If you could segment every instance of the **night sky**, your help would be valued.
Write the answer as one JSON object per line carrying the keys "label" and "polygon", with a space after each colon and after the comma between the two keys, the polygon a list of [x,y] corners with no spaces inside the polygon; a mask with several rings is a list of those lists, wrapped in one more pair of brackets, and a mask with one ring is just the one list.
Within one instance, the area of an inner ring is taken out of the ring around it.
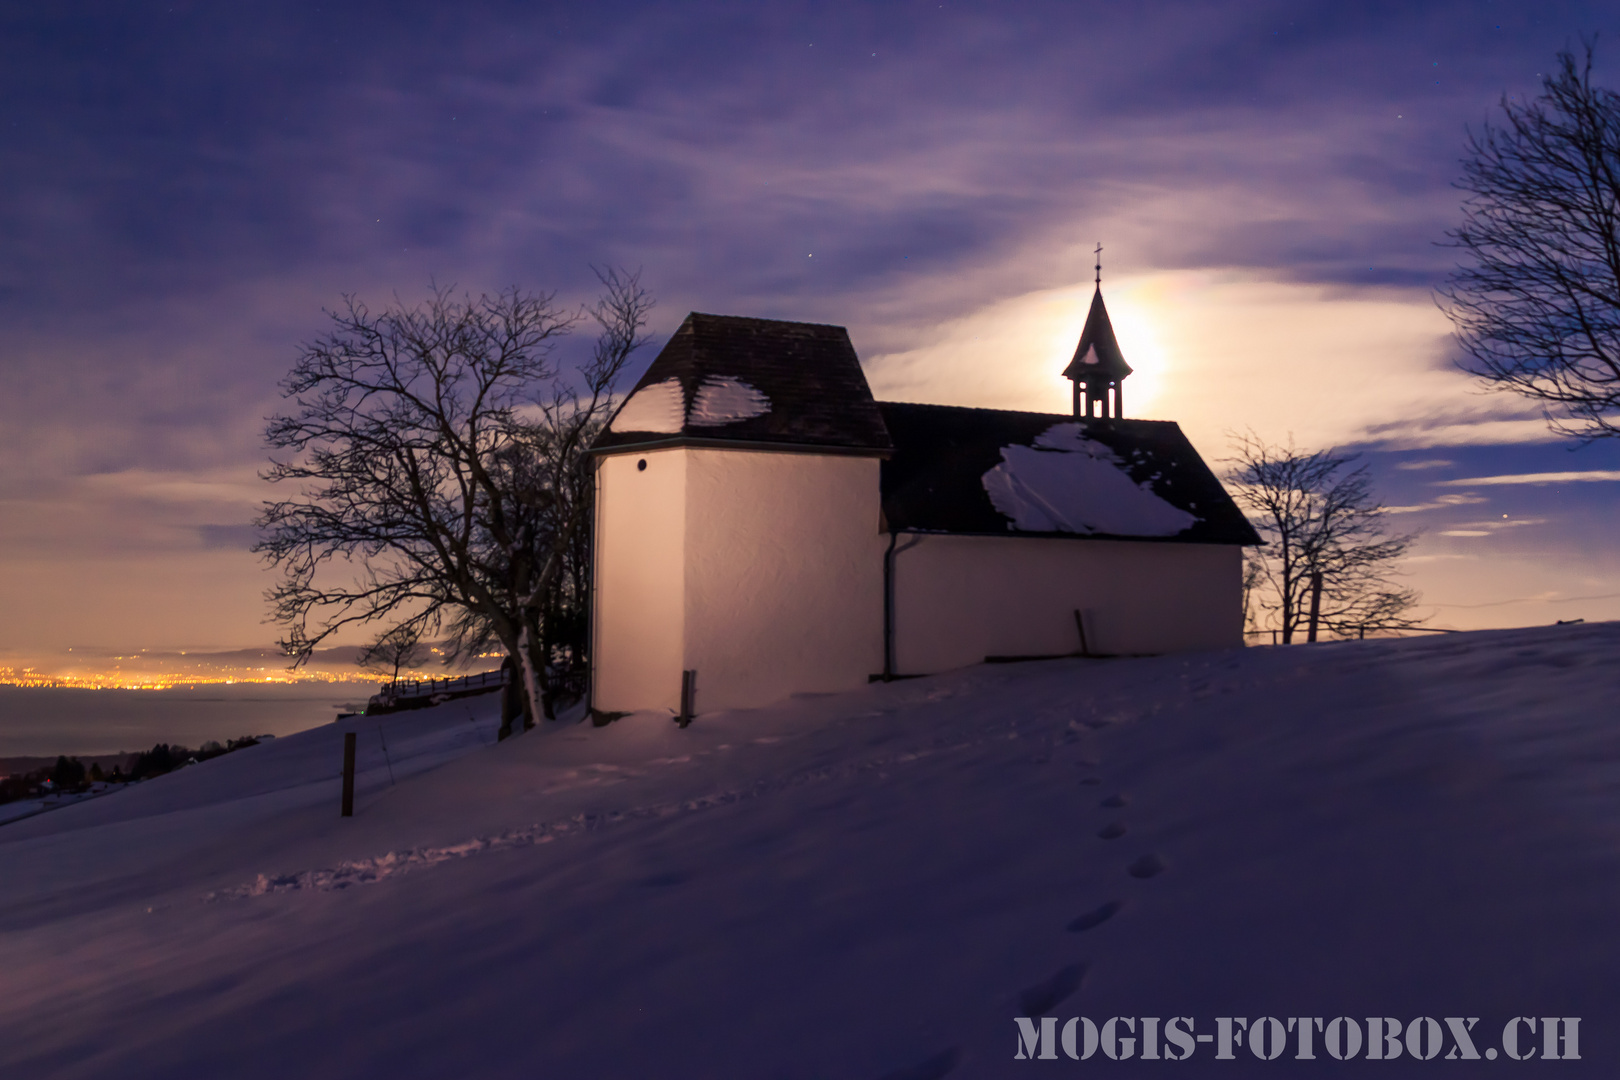
{"label": "night sky", "polygon": [[1230,431],[1363,451],[1402,527],[1424,530],[1410,574],[1439,626],[1472,627],[1620,617],[1620,445],[1556,442],[1533,405],[1482,390],[1452,366],[1455,351],[1432,295],[1454,260],[1441,241],[1458,219],[1457,169],[1466,127],[1489,119],[1501,95],[1533,95],[1558,51],[1600,32],[1597,81],[1620,87],[1620,17],[1611,3],[1082,3],[300,4],[8,4],[0,18],[0,374],[0,661],[76,647],[231,647],[271,641],[261,594],[272,578],[247,550],[264,483],[263,419],[278,408],[277,382],[344,293],[415,302],[436,282],[475,292],[519,284],[575,305],[593,296],[592,264],[638,268],[657,301],[654,350],[689,310],[845,324],[879,397],[1064,411],[1066,364],[1090,298],[1094,244],[1103,243],[1104,288],[1133,377],[1125,396],[1130,415],[1178,420],[1212,464],[1227,455]]}

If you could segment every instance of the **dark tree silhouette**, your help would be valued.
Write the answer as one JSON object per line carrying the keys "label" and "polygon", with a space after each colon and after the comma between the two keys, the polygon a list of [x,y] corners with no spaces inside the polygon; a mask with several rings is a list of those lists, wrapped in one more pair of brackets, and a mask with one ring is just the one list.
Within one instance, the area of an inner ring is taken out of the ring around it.
{"label": "dark tree silhouette", "polygon": [[51,773],[50,779],[58,789],[75,789],[85,783],[87,774],[85,766],[76,758],[69,758],[65,756],[59,756]]}
{"label": "dark tree silhouette", "polygon": [[[1293,448],[1270,446],[1251,434],[1236,437],[1231,474],[1235,497],[1267,545],[1248,554],[1245,570],[1245,613],[1252,626],[1278,630],[1282,643],[1291,643],[1302,628],[1311,642],[1324,630],[1343,636],[1417,627],[1423,621],[1410,615],[1418,594],[1390,582],[1397,560],[1407,552],[1416,535],[1389,535],[1365,465],[1351,468],[1356,458],[1328,450],[1307,454]],[[1275,626],[1264,627],[1275,616]]]}
{"label": "dark tree silhouette", "polygon": [[[646,341],[641,332],[652,303],[635,274],[600,273],[605,293],[593,307],[574,314],[555,307],[552,295],[510,291],[473,300],[441,289],[417,308],[396,305],[376,314],[350,296],[328,335],[307,346],[282,385],[294,408],[268,423],[269,445],[292,455],[272,462],[266,479],[302,483],[298,496],[266,505],[258,524],[265,538],[254,548],[285,575],[269,594],[275,618],[287,628],[282,646],[298,665],[328,638],[352,627],[381,624],[379,645],[394,634],[447,634],[447,664],[497,643],[515,662],[526,724],[553,712],[553,700],[585,661],[582,635],[560,642],[560,612],[583,593],[584,567],[577,565],[590,512],[587,446],[612,411],[614,384],[632,353]],[[601,331],[591,357],[571,371],[555,363],[554,346],[587,316]]]}
{"label": "dark tree silhouette", "polygon": [[1558,54],[1556,70],[1544,77],[1540,96],[1526,103],[1502,98],[1500,121],[1468,134],[1460,189],[1466,192],[1463,224],[1447,236],[1465,257],[1440,292],[1441,305],[1453,323],[1465,356],[1464,368],[1497,386],[1546,403],[1548,420],[1556,431],[1582,439],[1620,435],[1620,94],[1592,83],[1593,46],[1587,41],[1582,59],[1567,51]]}
{"label": "dark tree silhouette", "polygon": [[424,621],[419,612],[417,616],[399,623],[378,636],[362,650],[357,662],[361,667],[390,673],[390,688],[397,689],[400,670],[418,667],[426,660],[421,646]]}

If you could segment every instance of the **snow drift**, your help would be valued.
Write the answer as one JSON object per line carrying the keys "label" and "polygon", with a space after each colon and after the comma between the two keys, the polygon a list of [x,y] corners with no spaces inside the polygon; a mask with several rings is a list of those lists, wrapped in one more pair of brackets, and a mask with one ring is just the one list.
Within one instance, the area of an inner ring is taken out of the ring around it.
{"label": "snow drift", "polygon": [[[100,800],[0,828],[0,1068],[5,1075],[311,1077],[970,1077],[1159,1070],[1160,1066],[1015,1060],[1022,1017],[1191,1017],[1207,1033],[1219,1017],[1478,1017],[1481,1047],[1513,1017],[1583,1017],[1581,1060],[1493,1065],[1503,1075],[1612,1075],[1620,857],[1620,732],[1612,721],[1620,627],[1610,624],[1110,661],[1079,660],[988,667],[700,718],[686,730],[642,713],[603,728],[561,723],[494,745],[492,702],[459,703],[359,726],[365,758],[357,817],[337,817],[340,724],[277,740]],[[1354,1067],[1282,1056],[1261,1065],[1222,1061],[1203,1045],[1176,1076],[1473,1073],[1410,1057]]]}

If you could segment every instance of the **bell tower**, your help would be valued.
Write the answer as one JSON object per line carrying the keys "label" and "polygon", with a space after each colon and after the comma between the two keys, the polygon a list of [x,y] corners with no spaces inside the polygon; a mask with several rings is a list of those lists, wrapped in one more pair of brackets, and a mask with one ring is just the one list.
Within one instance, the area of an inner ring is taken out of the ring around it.
{"label": "bell tower", "polygon": [[1123,418],[1122,397],[1122,382],[1133,371],[1124,359],[1116,339],[1100,290],[1100,254],[1103,247],[1097,246],[1096,289],[1074,357],[1062,375],[1074,382],[1073,413],[1077,419],[1102,418]]}

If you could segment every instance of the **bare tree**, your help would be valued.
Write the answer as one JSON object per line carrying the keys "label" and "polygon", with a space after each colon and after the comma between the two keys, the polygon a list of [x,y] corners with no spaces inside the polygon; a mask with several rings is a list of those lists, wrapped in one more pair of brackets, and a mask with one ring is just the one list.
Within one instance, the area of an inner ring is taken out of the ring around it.
{"label": "bare tree", "polygon": [[1543,78],[1542,93],[1530,102],[1501,101],[1502,121],[1468,134],[1460,189],[1466,192],[1463,224],[1447,236],[1467,257],[1440,291],[1441,305],[1451,319],[1465,355],[1464,368],[1500,387],[1546,403],[1553,430],[1583,439],[1620,435],[1620,94],[1592,84],[1593,44],[1586,40],[1582,60],[1566,50],[1558,55],[1556,70]]}
{"label": "bare tree", "polygon": [[1267,579],[1267,564],[1263,549],[1246,548],[1243,552],[1241,584],[1242,608],[1242,620],[1245,630],[1258,627],[1262,619],[1262,610],[1260,606],[1260,592]]}
{"label": "bare tree", "polygon": [[357,662],[363,668],[390,672],[390,694],[397,690],[401,667],[408,669],[419,667],[425,661],[421,647],[423,624],[421,619],[412,618],[399,623],[377,636],[373,642],[362,650]]}
{"label": "bare tree", "polygon": [[[265,479],[303,483],[297,497],[266,504],[258,524],[266,537],[255,547],[284,577],[268,594],[275,619],[287,628],[281,646],[299,665],[324,641],[354,627],[382,624],[379,642],[408,625],[418,634],[448,634],[447,664],[498,642],[517,673],[526,726],[553,712],[553,702],[570,673],[558,670],[559,619],[582,602],[585,568],[579,565],[590,511],[588,469],[584,451],[613,408],[613,387],[631,354],[647,340],[641,334],[652,302],[634,273],[600,272],[605,294],[595,306],[571,314],[554,305],[553,295],[513,290],[475,300],[440,289],[416,308],[397,304],[377,314],[351,296],[332,316],[333,330],[305,348],[282,386],[294,409],[269,421],[267,442],[292,456],[272,462]],[[569,371],[555,363],[555,345],[587,316],[602,330],[591,357]],[[575,668],[584,661],[582,634],[561,649]]]}
{"label": "bare tree", "polygon": [[[490,457],[489,469],[497,487],[517,494],[506,509],[505,542],[492,533],[483,538],[499,580],[511,587],[509,602],[536,608],[535,636],[527,649],[539,658],[533,669],[542,676],[535,688],[545,716],[553,716],[553,703],[560,696],[578,697],[585,685],[591,536],[588,526],[593,510],[594,476],[584,452],[610,418],[610,387],[626,357],[640,345],[647,300],[611,292],[589,313],[604,329],[583,372],[583,393],[577,384],[556,380],[514,420],[515,439]],[[501,640],[499,627],[486,610],[461,607],[448,622],[453,656],[479,652]]]}
{"label": "bare tree", "polygon": [[1409,615],[1418,594],[1391,583],[1396,561],[1407,552],[1416,535],[1388,535],[1382,506],[1374,498],[1366,465],[1351,468],[1356,458],[1328,450],[1307,454],[1294,448],[1269,446],[1252,434],[1237,435],[1231,473],[1235,497],[1267,544],[1250,555],[1245,570],[1245,612],[1255,626],[1274,618],[1282,643],[1291,643],[1302,628],[1310,642],[1324,630],[1344,637],[1414,627],[1423,621]]}

